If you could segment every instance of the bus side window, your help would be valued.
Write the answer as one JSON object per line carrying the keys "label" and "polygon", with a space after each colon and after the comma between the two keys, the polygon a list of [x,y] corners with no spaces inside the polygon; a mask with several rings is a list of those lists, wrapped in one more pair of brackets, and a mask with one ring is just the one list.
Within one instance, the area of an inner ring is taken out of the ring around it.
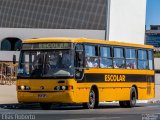
{"label": "bus side window", "polygon": [[124,50],[123,48],[114,48],[114,57],[113,62],[114,68],[118,68],[122,69],[125,68],[125,64],[124,55],[123,49]]}
{"label": "bus side window", "polygon": [[85,58],[86,62],[85,60],[86,66],[87,67],[91,68],[95,68],[99,67],[98,51],[98,48],[97,50],[96,46],[89,45],[85,45]]}
{"label": "bus side window", "polygon": [[126,61],[126,69],[137,69],[137,65],[136,54],[136,50],[132,48],[127,48],[125,49]]}
{"label": "bus side window", "polygon": [[75,58],[74,58],[76,70],[75,68],[75,78],[78,80],[82,80],[83,79],[84,69],[83,70],[84,64],[84,48],[82,44],[77,44],[75,47]]}
{"label": "bus side window", "polygon": [[148,51],[148,55],[149,65],[149,69],[152,70],[153,70],[153,53],[150,49],[150,51]]}
{"label": "bus side window", "polygon": [[112,68],[113,66],[112,62],[113,63],[112,61],[111,48],[109,47],[100,47],[100,67],[103,68]]}
{"label": "bus side window", "polygon": [[148,64],[147,55],[147,51],[145,50],[138,50],[138,69],[148,69]]}
{"label": "bus side window", "polygon": [[75,48],[75,67],[84,67],[84,61],[83,63],[84,59],[83,55],[84,57],[83,46],[82,44],[77,44]]}

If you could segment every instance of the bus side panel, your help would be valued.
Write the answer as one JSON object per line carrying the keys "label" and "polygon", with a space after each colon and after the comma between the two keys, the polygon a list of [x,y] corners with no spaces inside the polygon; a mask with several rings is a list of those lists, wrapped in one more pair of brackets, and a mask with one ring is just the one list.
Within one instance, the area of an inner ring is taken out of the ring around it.
{"label": "bus side panel", "polygon": [[134,82],[128,83],[122,83],[116,82],[118,83],[113,82],[115,83],[77,83],[77,86],[74,92],[75,92],[75,100],[77,103],[84,102],[88,102],[89,94],[90,89],[92,85],[93,85],[97,86],[99,95],[99,102],[110,101],[120,101],[129,100],[130,98],[130,92],[131,88],[133,85],[137,87],[138,97],[139,100],[144,100],[149,99],[154,97],[154,83],[151,83],[151,86],[148,86],[148,84],[143,82],[144,83],[132,83]]}
{"label": "bus side panel", "polygon": [[146,84],[148,83],[142,83],[147,85],[144,87],[139,87],[138,90],[138,99],[141,100],[150,99],[155,97],[155,87],[154,83],[152,83],[149,85]]}
{"label": "bus side panel", "polygon": [[101,88],[99,94],[99,99],[100,97],[99,101],[114,101],[125,100],[129,100],[130,96],[130,88],[131,84],[128,84],[128,85],[124,83],[117,82],[117,83],[115,82],[111,82],[113,83],[103,83],[99,84],[100,87],[98,88]]}
{"label": "bus side panel", "polygon": [[148,99],[153,98],[155,93],[154,92],[154,83],[149,84],[145,82],[141,83],[137,83],[131,82],[133,83],[103,83],[103,86],[101,83],[97,84],[97,85],[99,89],[99,100],[100,102],[107,101],[119,101],[130,100],[130,91],[132,86],[136,86],[137,90],[138,94],[137,92],[138,98],[140,100],[144,100]]}
{"label": "bus side panel", "polygon": [[91,87],[89,83],[77,83],[77,85],[76,85],[74,90],[75,94],[74,93],[75,97],[75,102],[77,103],[88,102],[89,101],[89,97],[90,87]]}
{"label": "bus side panel", "polygon": [[100,97],[99,101],[101,102],[106,101],[115,101],[124,100],[128,100],[130,96],[129,93],[129,88],[105,88],[107,89],[102,89],[100,90],[100,94],[99,99]]}

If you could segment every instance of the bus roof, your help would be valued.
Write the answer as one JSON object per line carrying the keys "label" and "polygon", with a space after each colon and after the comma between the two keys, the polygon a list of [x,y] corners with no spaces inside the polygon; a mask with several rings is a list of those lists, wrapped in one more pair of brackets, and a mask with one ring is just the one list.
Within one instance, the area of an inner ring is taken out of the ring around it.
{"label": "bus roof", "polygon": [[88,43],[103,44],[110,45],[125,46],[133,47],[144,48],[148,48],[153,49],[154,47],[150,45],[137,44],[124,42],[111,41],[105,40],[92,39],[82,38],[60,38],[62,37],[58,38],[54,38],[54,37],[52,38],[36,38],[25,40],[24,39],[23,43],[40,43],[55,42],[71,42],[75,43],[73,42],[78,43]]}

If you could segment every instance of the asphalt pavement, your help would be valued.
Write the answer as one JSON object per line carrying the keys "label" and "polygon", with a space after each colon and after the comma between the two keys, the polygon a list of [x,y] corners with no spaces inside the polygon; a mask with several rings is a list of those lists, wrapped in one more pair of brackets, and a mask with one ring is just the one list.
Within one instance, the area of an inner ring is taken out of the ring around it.
{"label": "asphalt pavement", "polygon": [[38,104],[30,104],[26,105],[22,104],[1,104],[0,107],[0,119],[7,120],[55,120],[160,120],[160,104],[155,104],[141,103],[137,104],[137,106],[133,108],[120,108],[118,104],[116,103],[101,103],[98,109],[83,109],[81,105],[57,105],[53,105],[51,110],[41,110],[41,109]]}

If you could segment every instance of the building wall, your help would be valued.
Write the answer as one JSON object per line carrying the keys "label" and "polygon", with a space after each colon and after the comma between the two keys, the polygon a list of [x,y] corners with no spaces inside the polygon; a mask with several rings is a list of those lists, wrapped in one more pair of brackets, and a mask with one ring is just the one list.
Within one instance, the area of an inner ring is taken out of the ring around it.
{"label": "building wall", "polygon": [[[43,1],[35,0],[29,0],[25,1],[19,0],[0,0],[1,3],[0,6],[3,9],[0,9],[0,29],[7,28],[34,28],[29,30],[21,29],[17,31],[12,29],[8,31],[2,30],[0,37],[1,39],[4,35],[2,34],[8,34],[8,37],[17,36],[14,33],[19,33],[18,31],[22,31],[23,34],[18,36],[22,36],[21,39],[31,38],[35,35],[27,36],[30,35],[30,31],[36,31],[32,33],[38,34],[38,37],[46,37],[51,36],[48,32],[51,32],[51,30],[49,30],[45,33],[41,34],[42,29],[47,29],[52,29],[52,33],[53,38],[54,36],[77,37],[83,37],[99,39],[107,39],[115,41],[131,42],[143,44],[144,43],[145,27],[146,2],[146,0],[101,0],[66,0],[68,1],[62,0],[63,1],[56,0],[52,1],[48,0]],[[99,35],[99,32],[90,32],[93,30],[100,30],[104,33]],[[13,31],[13,36],[10,36],[10,31]],[[34,30],[37,28],[41,29],[39,30]],[[84,32],[77,30],[85,30]],[[106,31],[106,34],[103,32]],[[62,30],[55,30],[60,29]],[[28,37],[22,37],[26,36]]]}
{"label": "building wall", "polygon": [[[107,19],[106,20],[107,14],[108,0],[40,0],[4,0],[0,0],[0,34],[0,41],[2,46],[2,41],[6,38],[10,39],[8,43],[8,46],[12,46],[12,48],[7,50],[14,50],[16,49],[12,49],[15,43],[13,40],[14,37],[22,40],[31,38],[50,37],[83,37],[95,39],[104,39],[105,37],[105,31]],[[2,48],[1,46],[1,50],[6,50],[6,46],[7,46],[5,41]],[[12,39],[12,44],[11,41],[11,37]],[[9,44],[11,43],[12,45]]]}
{"label": "building wall", "polygon": [[160,70],[160,58],[154,58],[154,62],[155,70]]}
{"label": "building wall", "polygon": [[[19,39],[23,40],[32,38],[49,37],[82,37],[87,38],[100,39],[104,39],[105,34],[105,30],[83,30],[67,29],[43,29],[27,28],[0,28],[0,33],[4,33],[2,34],[0,34],[0,43],[6,38],[11,37],[19,38]],[[8,53],[6,57],[1,57],[5,55],[5,51],[0,51],[0,54],[3,54],[0,57],[0,61],[12,61],[12,58],[15,53],[15,52],[18,53],[17,51],[8,51]],[[17,55],[17,59],[19,56],[20,55]],[[1,45],[0,44],[0,49],[1,49]]]}
{"label": "building wall", "polygon": [[146,44],[151,45],[153,45],[155,47],[160,47],[160,35],[146,35]]}
{"label": "building wall", "polygon": [[32,28],[61,29],[85,29],[104,30],[105,28],[105,24],[106,18],[105,16],[107,11],[106,10],[107,5],[106,5],[108,0],[0,0],[0,19],[0,27],[17,28]]}
{"label": "building wall", "polygon": [[127,42],[144,44],[145,28],[145,24],[146,6],[146,0],[109,0],[111,1],[110,10],[110,18],[109,35],[109,39],[111,40]]}
{"label": "building wall", "polygon": [[160,85],[157,85],[156,83],[155,88],[155,96],[154,100],[160,100]]}
{"label": "building wall", "polygon": [[19,56],[20,52],[18,51],[1,51],[0,54],[1,59],[0,60],[0,61],[4,62],[2,61],[12,61],[13,59],[13,55],[16,55],[16,61],[19,61]]}
{"label": "building wall", "polygon": [[[155,100],[160,99],[160,73],[156,73],[158,74],[155,74],[155,99],[157,99]],[[160,59],[160,58],[155,58],[154,61],[155,70],[160,70],[160,61],[159,63]]]}
{"label": "building wall", "polygon": [[[102,0],[103,1],[97,0],[60,0],[62,1],[56,0],[53,1],[47,0],[39,2],[39,0],[29,0],[25,1],[19,0],[0,0],[0,32],[0,42],[6,38],[10,37],[14,37],[18,38],[22,40],[31,38],[48,37],[84,37],[94,39],[107,39],[115,41],[119,41],[135,43],[139,43],[143,44],[144,42],[145,26],[145,22],[146,0]],[[66,15],[68,12],[68,16]]]}
{"label": "building wall", "polygon": [[11,37],[16,37],[22,40],[32,38],[49,37],[83,37],[97,39],[104,39],[105,35],[105,30],[83,30],[67,29],[43,29],[27,28],[0,28],[0,43],[4,38]]}
{"label": "building wall", "polygon": [[[159,48],[160,46],[160,30],[153,30],[155,31],[151,30],[149,31],[147,31],[145,39],[146,44],[151,45],[152,45],[157,48]],[[149,32],[150,32],[150,33],[149,34]]]}
{"label": "building wall", "polygon": [[[155,99],[160,99],[160,74],[155,74]],[[160,68],[159,67],[159,69],[160,69]]]}

